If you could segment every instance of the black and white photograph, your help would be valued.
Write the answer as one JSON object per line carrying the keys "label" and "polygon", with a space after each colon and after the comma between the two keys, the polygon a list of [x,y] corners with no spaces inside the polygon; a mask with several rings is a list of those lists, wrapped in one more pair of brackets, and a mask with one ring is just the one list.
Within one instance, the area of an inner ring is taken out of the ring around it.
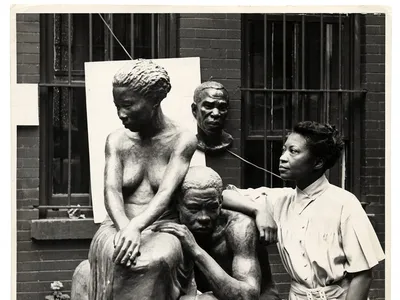
{"label": "black and white photograph", "polygon": [[230,7],[222,8],[204,7],[84,6],[16,6],[11,8],[11,62],[15,72],[11,82],[11,132],[15,147],[12,154],[13,180],[12,206],[13,210],[13,298],[19,300],[317,300],[391,300],[389,286],[390,248],[388,214],[391,198],[389,193],[387,145],[388,141],[388,29],[391,25],[387,7],[290,7]]}

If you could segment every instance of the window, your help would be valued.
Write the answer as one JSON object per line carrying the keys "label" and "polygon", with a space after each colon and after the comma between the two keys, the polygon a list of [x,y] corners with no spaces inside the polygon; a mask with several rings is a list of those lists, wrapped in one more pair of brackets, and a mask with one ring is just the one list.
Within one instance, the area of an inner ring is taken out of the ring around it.
{"label": "window", "polygon": [[[357,165],[357,158],[355,154],[359,149],[359,125],[360,104],[365,93],[357,89],[359,80],[357,74],[358,56],[358,21],[356,15],[315,15],[311,14],[297,15],[266,15],[243,15],[243,26],[244,34],[242,95],[244,100],[243,116],[244,124],[244,154],[246,159],[278,174],[279,157],[285,138],[295,124],[302,120],[312,120],[334,124],[344,135],[346,145],[342,160],[326,174],[332,183],[349,189],[357,194]],[[278,187],[288,184],[278,178],[245,164],[243,177],[245,187],[267,186]]]}
{"label": "window", "polygon": [[[130,60],[129,55],[134,58],[157,58],[174,56],[175,49],[174,40],[174,15],[155,14],[44,14],[41,17],[41,50],[40,111],[41,160],[40,181],[40,216],[57,215],[57,209],[66,208],[79,204],[82,208],[91,209],[90,191],[89,154],[87,129],[84,66],[85,61]],[[109,26],[119,40],[128,51],[128,55],[112,35],[105,23]]]}

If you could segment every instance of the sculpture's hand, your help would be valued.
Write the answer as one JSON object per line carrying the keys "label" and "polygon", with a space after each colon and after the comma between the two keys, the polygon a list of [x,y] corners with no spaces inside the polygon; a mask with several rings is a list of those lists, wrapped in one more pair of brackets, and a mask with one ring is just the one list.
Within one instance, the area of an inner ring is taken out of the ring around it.
{"label": "sculpture's hand", "polygon": [[259,231],[260,236],[260,240],[268,244],[277,243],[277,226],[267,207],[267,198],[266,200],[267,195],[264,193],[259,197],[254,200],[257,204],[257,209],[256,213],[255,218],[256,225]]}
{"label": "sculpture's hand", "polygon": [[139,248],[140,244],[140,237],[141,233],[138,227],[131,223],[130,223],[118,232],[115,237],[114,241],[114,246],[115,248],[113,256],[113,262],[116,264],[120,263],[128,267],[132,264],[135,265],[137,257],[140,256]]}
{"label": "sculpture's hand", "polygon": [[153,230],[156,231],[162,232],[169,233],[175,236],[180,240],[183,250],[190,254],[195,252],[194,251],[198,245],[193,235],[185,225],[178,224],[170,222],[166,223],[164,223],[156,226]]}

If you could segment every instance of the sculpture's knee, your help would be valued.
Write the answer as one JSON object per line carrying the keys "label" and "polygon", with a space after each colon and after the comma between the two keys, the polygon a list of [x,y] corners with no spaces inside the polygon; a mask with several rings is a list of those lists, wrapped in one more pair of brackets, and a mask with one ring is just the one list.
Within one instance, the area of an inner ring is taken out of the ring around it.
{"label": "sculpture's knee", "polygon": [[78,265],[73,274],[72,280],[71,293],[71,300],[88,300],[88,287],[90,275],[90,265],[88,260],[84,260]]}
{"label": "sculpture's knee", "polygon": [[[179,241],[176,237],[169,234],[162,233],[158,235],[154,239],[150,244],[145,246],[145,248],[141,250],[142,254],[138,259],[137,267],[143,267],[147,268],[151,270],[163,270],[176,267],[180,263],[182,259],[182,252],[181,245]],[[134,268],[136,267],[132,266]]]}

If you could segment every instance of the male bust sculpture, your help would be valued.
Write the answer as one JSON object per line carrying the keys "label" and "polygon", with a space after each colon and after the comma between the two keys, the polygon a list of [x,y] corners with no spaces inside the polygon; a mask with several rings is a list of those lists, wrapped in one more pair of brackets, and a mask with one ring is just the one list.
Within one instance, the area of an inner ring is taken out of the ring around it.
{"label": "male bust sculpture", "polygon": [[228,112],[229,102],[229,96],[227,91],[223,85],[214,81],[208,81],[203,83],[194,90],[194,101],[191,106],[193,115],[197,121],[197,128],[198,149],[209,154],[220,152],[230,147],[233,140],[232,136],[223,130]]}
{"label": "male bust sculpture", "polygon": [[155,230],[172,234],[180,239],[185,256],[195,261],[195,277],[197,288],[202,294],[195,299],[223,299],[227,300],[246,299],[278,300],[280,299],[274,285],[270,268],[267,249],[258,242],[258,233],[254,221],[243,214],[227,210],[221,210],[222,198],[222,181],[219,175],[210,168],[202,166],[190,167],[182,184],[178,202],[179,217],[181,224],[171,223],[164,223],[156,226]]}
{"label": "male bust sculpture", "polygon": [[192,275],[190,266],[186,266],[179,240],[170,234],[152,232],[150,227],[166,221],[178,222],[175,202],[176,188],[180,185],[189,167],[191,158],[196,148],[197,141],[195,136],[177,125],[163,114],[160,104],[171,88],[169,76],[163,68],[148,60],[136,60],[129,63],[115,74],[113,81],[113,95],[116,111],[124,127],[109,134],[105,147],[105,157],[104,187],[105,204],[109,217],[102,224],[92,240],[89,252],[89,263],[85,262],[80,265],[81,269],[75,277],[86,267],[90,267],[88,290],[88,300],[119,300],[138,299],[147,299],[174,300],[186,293],[186,284]]}

